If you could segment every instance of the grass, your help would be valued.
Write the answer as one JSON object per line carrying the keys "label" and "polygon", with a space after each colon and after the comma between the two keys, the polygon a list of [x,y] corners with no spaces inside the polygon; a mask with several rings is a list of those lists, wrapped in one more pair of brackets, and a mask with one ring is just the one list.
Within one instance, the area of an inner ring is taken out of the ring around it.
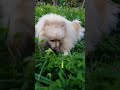
{"label": "grass", "polygon": [[85,24],[85,9],[81,10],[78,8],[63,7],[62,6],[60,7],[56,7],[49,5],[46,5],[42,6],[36,6],[35,11],[35,22],[37,22],[38,18],[42,16],[43,15],[47,14],[48,13],[53,13],[58,14],[64,16],[69,20],[77,19],[81,20],[83,27]]}
{"label": "grass", "polygon": [[[36,81],[35,86],[35,90],[85,90],[85,50],[85,44],[84,40],[80,41],[78,43],[72,51],[71,54],[72,55],[64,56],[61,54],[57,54],[57,55],[50,49],[49,49],[45,51],[40,48],[41,47],[36,44],[35,51],[35,77]],[[81,20],[83,27],[85,24],[85,14],[84,10],[81,10],[77,8],[59,7],[49,6],[51,5],[47,5],[45,6],[37,6],[35,9],[35,20],[37,23],[38,18],[45,14],[50,13],[54,13],[65,16],[66,18],[70,20],[77,19]],[[37,43],[37,38],[36,41]]]}
{"label": "grass", "polygon": [[91,57],[90,60],[92,60],[91,64],[87,59],[86,64],[87,64],[86,67],[86,89],[91,90],[120,90],[120,76],[119,78],[120,74],[120,34],[119,29],[120,31],[120,26],[118,22],[118,27],[117,29],[112,31],[110,34],[111,35],[106,35],[97,46],[97,48]]}
{"label": "grass", "polygon": [[[8,31],[10,29],[6,28],[0,27],[0,62],[1,60],[0,65],[0,90],[23,90],[27,88],[29,90],[29,88],[31,89],[34,85],[32,84],[34,84],[32,80],[34,79],[33,74],[34,70],[33,70],[34,65],[34,61],[33,57],[28,57],[24,59],[24,60],[20,58],[18,53],[15,53],[5,44],[6,42]],[[32,85],[29,85],[30,84]]]}

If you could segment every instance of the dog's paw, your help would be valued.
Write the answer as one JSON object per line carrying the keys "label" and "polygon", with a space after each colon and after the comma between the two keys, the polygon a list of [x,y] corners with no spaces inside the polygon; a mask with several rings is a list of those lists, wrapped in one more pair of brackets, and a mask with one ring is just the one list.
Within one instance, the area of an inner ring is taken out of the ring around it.
{"label": "dog's paw", "polygon": [[64,52],[64,56],[67,56],[69,53],[68,52]]}
{"label": "dog's paw", "polygon": [[62,55],[66,56],[70,54],[71,54],[69,50],[68,52],[64,52],[64,54]]}

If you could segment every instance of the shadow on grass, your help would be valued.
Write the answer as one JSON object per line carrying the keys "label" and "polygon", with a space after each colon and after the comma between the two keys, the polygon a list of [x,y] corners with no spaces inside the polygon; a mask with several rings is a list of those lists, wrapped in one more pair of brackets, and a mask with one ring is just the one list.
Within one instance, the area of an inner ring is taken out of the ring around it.
{"label": "shadow on grass", "polygon": [[90,62],[86,61],[86,89],[91,90],[120,90],[120,76],[119,78],[120,74],[120,31],[119,33],[120,28],[118,24],[118,29],[113,31],[113,32],[110,33],[110,35],[104,37],[104,38],[99,44],[97,47],[99,47],[96,50],[89,59]]}
{"label": "shadow on grass", "polygon": [[34,61],[33,57],[21,58],[17,52],[15,53],[13,53],[11,49],[6,46],[6,41],[8,29],[4,28],[0,28],[0,90],[27,90],[32,88],[34,89],[33,83],[34,85],[34,74],[33,76],[34,69],[33,71],[34,67]]}

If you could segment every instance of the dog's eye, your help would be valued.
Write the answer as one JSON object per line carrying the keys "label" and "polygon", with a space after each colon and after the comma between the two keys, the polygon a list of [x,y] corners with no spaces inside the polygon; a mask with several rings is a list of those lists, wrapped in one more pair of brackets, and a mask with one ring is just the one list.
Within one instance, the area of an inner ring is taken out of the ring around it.
{"label": "dog's eye", "polygon": [[54,40],[49,40],[52,42],[54,42]]}
{"label": "dog's eye", "polygon": [[58,42],[61,42],[59,39]]}

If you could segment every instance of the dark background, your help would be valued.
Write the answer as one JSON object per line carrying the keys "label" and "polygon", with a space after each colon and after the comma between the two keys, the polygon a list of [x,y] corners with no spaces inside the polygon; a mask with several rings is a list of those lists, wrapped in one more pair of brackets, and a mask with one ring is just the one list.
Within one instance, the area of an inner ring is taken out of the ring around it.
{"label": "dark background", "polygon": [[34,46],[34,7],[34,0],[0,0],[0,90],[29,90],[34,89],[34,60],[33,56],[35,44]]}
{"label": "dark background", "polygon": [[[34,89],[34,60],[33,56],[35,44],[34,46],[34,11],[35,1],[33,0],[0,0],[0,90],[29,90]],[[112,31],[108,36],[103,38],[101,42],[100,41],[95,51],[88,56],[86,56],[86,89],[91,90],[120,90],[120,62],[120,33],[119,31],[120,29],[119,21],[117,25],[117,29]],[[82,0],[78,0],[80,1],[76,4],[70,3],[64,3],[71,6],[79,6],[79,4],[78,3],[82,2]],[[55,3],[49,2],[57,6],[59,2]],[[119,14],[118,19],[120,19],[120,15]],[[119,4],[119,0],[115,0],[118,2]],[[88,20],[89,22],[89,19],[85,19]],[[92,9],[91,12],[92,14]],[[87,40],[87,35],[86,38]]]}
{"label": "dark background", "polygon": [[[99,35],[98,32],[97,32],[93,34],[92,31],[99,30],[99,28],[94,29],[90,29],[91,26],[96,27],[97,23],[100,27],[101,25],[99,21],[95,21],[97,22],[93,24],[92,22],[94,19],[98,19],[100,17],[95,17],[91,18],[89,18],[93,16],[90,16],[95,14],[91,8],[93,6],[87,6],[91,3],[90,0],[87,0],[85,5],[86,9],[86,34],[85,38],[86,42],[86,90],[120,90],[120,71],[120,15],[119,11],[115,14],[114,14],[118,21],[115,25],[118,28],[112,28],[108,29],[110,30],[109,34],[108,32],[102,35],[99,39],[95,36]],[[90,51],[91,43],[92,40],[94,41],[97,41],[96,45],[93,47],[94,49],[93,51],[89,52]],[[112,0],[115,1],[115,4],[118,5],[120,11],[120,4],[119,0]],[[103,23],[103,27],[101,27],[101,30],[104,30],[104,26],[105,26]],[[115,18],[110,18],[111,20]],[[89,38],[94,37],[91,39]],[[89,23],[89,27],[88,25]]]}

